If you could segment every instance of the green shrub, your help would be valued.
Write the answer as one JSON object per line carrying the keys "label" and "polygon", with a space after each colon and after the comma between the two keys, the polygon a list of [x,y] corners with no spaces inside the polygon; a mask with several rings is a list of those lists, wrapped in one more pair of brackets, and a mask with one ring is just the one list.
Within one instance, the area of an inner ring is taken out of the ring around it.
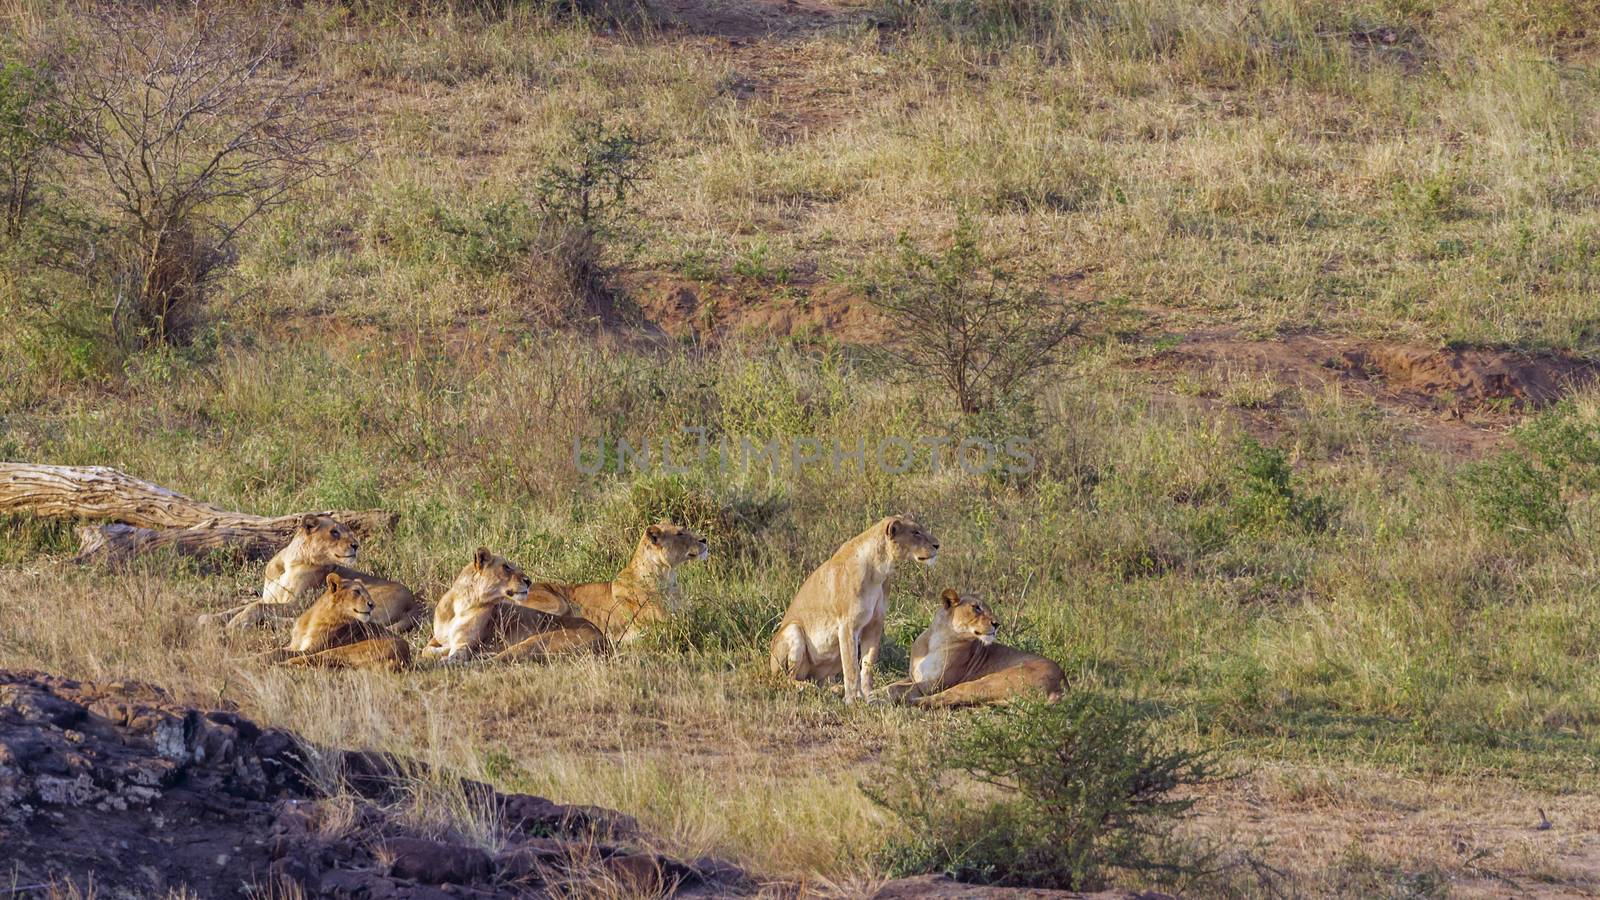
{"label": "green shrub", "polygon": [[1211,783],[1219,778],[1209,755],[1165,746],[1126,703],[1082,692],[1053,703],[1033,699],[980,713],[922,752],[912,752],[898,759],[878,786],[862,789],[908,828],[910,834],[889,843],[887,863],[901,873],[942,871],[964,882],[1081,890],[1101,885],[1108,870],[1122,870],[1168,881],[1193,873],[1189,862],[1160,855],[1175,823],[1195,802],[1173,796],[1178,789]]}
{"label": "green shrub", "polygon": [[0,66],[0,234],[13,241],[21,236],[24,222],[37,200],[39,181],[52,154],[68,134],[66,115],[54,82],[44,74],[20,62],[8,62]]}
{"label": "green shrub", "polygon": [[1230,472],[1225,487],[1225,500],[1200,518],[1195,529],[1196,541],[1202,551],[1217,550],[1241,538],[1262,538],[1285,531],[1312,534],[1324,531],[1331,525],[1335,510],[1327,498],[1308,493],[1298,484],[1283,452],[1248,438],[1241,443],[1239,461]]}
{"label": "green shrub", "polygon": [[535,182],[535,201],[551,218],[577,227],[596,237],[614,236],[631,208],[631,197],[639,182],[644,178],[647,151],[651,142],[632,128],[625,126],[613,128],[599,122],[583,122],[573,128],[569,159],[549,165]]}
{"label": "green shrub", "polygon": [[1329,504],[1323,497],[1304,494],[1297,484],[1282,450],[1264,447],[1252,439],[1247,439],[1242,446],[1242,458],[1236,469],[1232,486],[1230,508],[1232,521],[1235,526],[1246,531],[1267,531],[1287,525],[1310,532],[1325,530],[1333,514]]}
{"label": "green shrub", "polygon": [[1570,401],[1564,401],[1521,425],[1514,433],[1514,446],[1467,470],[1464,481],[1468,497],[1482,518],[1495,530],[1522,536],[1537,536],[1560,532],[1573,533],[1572,506],[1577,497],[1600,489],[1600,423],[1594,415],[1582,412]]}

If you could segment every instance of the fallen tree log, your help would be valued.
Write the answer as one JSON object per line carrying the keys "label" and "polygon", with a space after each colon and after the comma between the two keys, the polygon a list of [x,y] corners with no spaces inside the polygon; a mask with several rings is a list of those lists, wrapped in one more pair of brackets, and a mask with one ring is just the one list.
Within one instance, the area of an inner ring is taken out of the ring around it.
{"label": "fallen tree log", "polygon": [[[287,539],[304,513],[273,517],[230,511],[197,500],[108,467],[76,467],[0,462],[0,513],[25,512],[44,517],[114,521],[142,528],[238,527],[271,529]],[[365,535],[390,529],[398,518],[397,514],[382,510],[326,512]]]}
{"label": "fallen tree log", "polygon": [[[271,517],[225,510],[108,467],[77,467],[0,462],[0,513],[28,513],[49,518],[107,521],[118,524],[78,529],[82,546],[78,561],[121,561],[143,552],[168,548],[190,555],[206,555],[222,548],[236,548],[248,558],[271,555],[289,540],[305,513]],[[357,511],[317,511],[347,524],[362,538],[393,529],[399,515],[382,509]]]}
{"label": "fallen tree log", "polygon": [[186,556],[207,557],[221,551],[232,552],[243,560],[258,561],[270,559],[287,541],[275,531],[258,528],[243,528],[230,526],[159,529],[144,528],[118,523],[80,526],[77,530],[81,548],[74,561],[81,564],[119,564],[143,553],[168,549]]}

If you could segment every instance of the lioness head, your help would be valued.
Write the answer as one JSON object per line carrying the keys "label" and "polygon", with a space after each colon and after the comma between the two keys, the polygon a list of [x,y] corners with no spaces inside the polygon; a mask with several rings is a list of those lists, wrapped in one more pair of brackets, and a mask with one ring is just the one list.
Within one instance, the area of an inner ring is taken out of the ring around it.
{"label": "lioness head", "polygon": [[290,545],[296,550],[295,556],[298,561],[317,565],[334,563],[349,566],[355,565],[359,543],[352,528],[326,515],[308,514],[302,517]]}
{"label": "lioness head", "polygon": [[519,604],[526,600],[533,581],[521,567],[483,547],[479,547],[475,552],[473,559],[461,577],[471,577],[476,583],[475,596],[485,601],[507,601]]}
{"label": "lioness head", "polygon": [[942,593],[943,612],[949,627],[957,639],[964,640],[975,639],[986,645],[995,642],[998,622],[990,609],[974,596],[963,596],[953,589],[947,589]]}
{"label": "lioness head", "polygon": [[355,621],[369,622],[376,606],[365,584],[358,579],[343,580],[337,573],[330,572],[326,577],[326,596],[332,596],[334,609],[347,615]]}
{"label": "lioness head", "polygon": [[641,540],[641,547],[663,560],[672,568],[689,561],[708,559],[709,554],[707,542],[690,529],[663,521],[647,527]]}
{"label": "lioness head", "polygon": [[940,545],[937,539],[915,522],[905,516],[895,516],[889,518],[884,526],[884,532],[890,543],[894,558],[898,561],[910,558],[926,564],[932,564],[936,559]]}

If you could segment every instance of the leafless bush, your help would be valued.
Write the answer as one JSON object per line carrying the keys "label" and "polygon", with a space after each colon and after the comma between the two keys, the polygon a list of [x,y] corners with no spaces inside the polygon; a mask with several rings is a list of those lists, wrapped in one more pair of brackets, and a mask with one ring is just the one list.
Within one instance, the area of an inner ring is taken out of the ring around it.
{"label": "leafless bush", "polygon": [[137,5],[102,7],[84,19],[80,55],[65,73],[64,90],[77,130],[67,151],[87,165],[92,200],[113,218],[107,234],[94,245],[115,296],[111,326],[124,346],[144,347],[187,342],[202,312],[208,289],[232,257],[236,237],[255,218],[286,201],[297,187],[333,169],[333,152],[346,133],[323,101],[322,90],[279,62],[289,54],[289,37],[282,20],[228,9],[224,4],[195,3],[175,12]]}

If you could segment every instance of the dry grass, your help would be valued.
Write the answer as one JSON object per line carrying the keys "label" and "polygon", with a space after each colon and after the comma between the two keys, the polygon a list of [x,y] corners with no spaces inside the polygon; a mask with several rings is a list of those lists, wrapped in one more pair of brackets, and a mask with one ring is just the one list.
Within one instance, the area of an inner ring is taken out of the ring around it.
{"label": "dry grass", "polygon": [[[1595,316],[1595,81],[1585,39],[1524,3],[1497,21],[1478,3],[1169,2],[1040,0],[987,6],[1056,11],[1022,32],[976,35],[929,18],[886,33],[854,25],[734,46],[694,34],[620,31],[516,12],[355,13],[314,3],[293,14],[304,65],[326,80],[362,135],[361,160],[254,231],[216,309],[211,346],[108,364],[29,306],[32,271],[0,266],[0,333],[0,457],[115,466],[227,506],[264,512],[381,505],[403,514],[397,534],[368,544],[366,563],[435,599],[475,545],[495,547],[546,578],[603,579],[621,565],[642,523],[669,512],[708,532],[715,558],[685,572],[686,616],[636,655],[532,667],[382,675],[261,670],[247,660],[275,637],[227,643],[189,623],[260,585],[257,569],[207,571],[167,558],[116,573],[72,569],[67,530],[22,519],[0,520],[0,665],[160,683],[201,704],[224,700],[318,741],[391,750],[459,775],[637,815],[673,854],[725,854],[762,872],[847,897],[883,878],[887,823],[856,788],[887,748],[959,726],[960,716],[920,716],[776,690],[763,673],[765,637],[802,577],[866,520],[891,510],[916,513],[946,544],[938,571],[901,576],[892,593],[886,668],[900,669],[938,587],[982,586],[1017,642],[1060,659],[1073,685],[1138,701],[1174,742],[1216,748],[1250,776],[1212,796],[1194,831],[1256,849],[1291,889],[1312,894],[1593,891],[1600,634],[1592,624],[1595,520],[1581,517],[1571,542],[1518,543],[1488,529],[1469,506],[1456,461],[1414,447],[1407,424],[1337,390],[1284,386],[1246,367],[1201,372],[1168,398],[1126,365],[1137,351],[1107,336],[1014,416],[1038,444],[1041,469],[1026,480],[852,472],[585,475],[572,465],[572,438],[680,436],[686,424],[753,438],[808,435],[841,442],[969,428],[923,386],[896,383],[829,341],[642,346],[539,327],[529,262],[475,245],[526,237],[488,212],[529,198],[537,172],[563,153],[573,120],[595,116],[653,134],[654,167],[624,236],[605,247],[605,262],[646,282],[688,282],[737,305],[846,291],[898,233],[937,238],[967,211],[994,241],[1098,300],[1110,335],[1224,324],[1267,337],[1286,329],[1592,350]],[[1273,416],[1300,494],[1325,498],[1336,513],[1325,531],[1238,513],[1243,430],[1235,408]],[[402,816],[494,846],[484,815],[448,788],[422,782]],[[38,37],[71,9],[44,0],[0,4],[10,30]],[[1245,866],[1220,875],[1215,890],[1260,896],[1270,886]]]}

